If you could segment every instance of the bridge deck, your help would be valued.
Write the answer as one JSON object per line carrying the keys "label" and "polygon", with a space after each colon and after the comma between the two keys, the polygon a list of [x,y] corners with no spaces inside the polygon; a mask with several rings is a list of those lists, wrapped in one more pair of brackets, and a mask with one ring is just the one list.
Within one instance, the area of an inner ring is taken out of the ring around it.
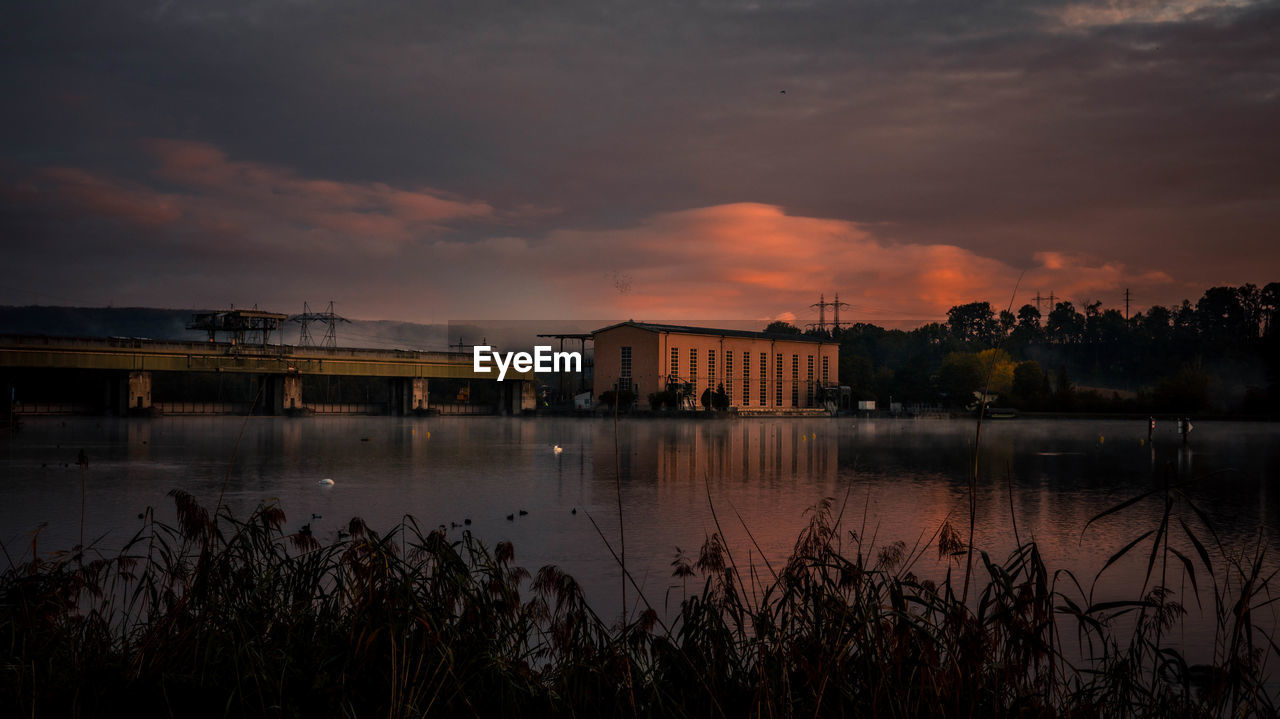
{"label": "bridge deck", "polygon": [[[345,348],[327,348],[272,345],[267,346],[216,342],[165,341],[134,338],[75,338],[11,335],[0,335],[0,368],[52,368],[168,372],[224,372],[406,378],[439,378],[496,380],[496,373],[475,373],[471,353]],[[530,381],[535,379],[532,372],[520,373],[509,370],[506,379]]]}

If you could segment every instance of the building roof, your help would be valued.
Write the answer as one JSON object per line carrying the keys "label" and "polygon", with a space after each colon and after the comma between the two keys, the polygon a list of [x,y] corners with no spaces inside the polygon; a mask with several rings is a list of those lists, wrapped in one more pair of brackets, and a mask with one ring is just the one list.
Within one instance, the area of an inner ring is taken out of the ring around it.
{"label": "building roof", "polygon": [[712,328],[689,326],[626,321],[595,330],[592,335],[623,327],[632,327],[646,331],[679,334],[684,334],[773,340],[836,344],[832,339],[796,334],[759,332],[743,330]]}

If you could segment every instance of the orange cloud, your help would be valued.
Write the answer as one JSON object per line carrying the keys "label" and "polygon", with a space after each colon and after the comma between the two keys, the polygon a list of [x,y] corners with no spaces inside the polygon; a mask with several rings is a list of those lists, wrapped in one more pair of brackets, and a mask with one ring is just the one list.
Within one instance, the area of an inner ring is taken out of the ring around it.
{"label": "orange cloud", "polygon": [[59,203],[80,214],[108,217],[139,226],[159,226],[177,221],[181,215],[176,198],[147,188],[95,175],[79,168],[51,167],[42,170],[37,174],[43,185],[56,187],[57,196],[45,198]]}
{"label": "orange cloud", "polygon": [[[740,203],[658,214],[632,228],[603,231],[558,230],[537,241],[476,245],[450,242],[450,256],[462,267],[486,268],[493,281],[534,294],[556,295],[579,316],[685,319],[768,317],[798,310],[801,319],[817,314],[808,307],[824,292],[830,301],[834,292],[853,306],[843,311],[841,319],[876,322],[941,320],[953,305],[985,300],[1002,309],[1022,276],[1021,289],[1015,307],[1029,301],[1039,287],[1065,298],[1118,295],[1127,283],[1150,285],[1172,281],[1160,272],[1134,272],[1118,263],[1098,263],[1081,256],[1046,251],[1036,254],[1026,271],[953,245],[900,243],[879,237],[856,222],[789,215],[776,205]],[[626,272],[626,291],[619,289],[613,276]]]}
{"label": "orange cloud", "polygon": [[[1002,309],[1022,276],[1020,305],[1040,290],[1079,301],[1173,282],[1168,275],[1048,249],[1035,254],[1025,270],[954,245],[903,243],[857,222],[791,215],[775,204],[735,203],[654,214],[632,226],[598,231],[555,229],[530,237],[482,234],[505,224],[507,215],[486,204],[429,188],[412,189],[300,176],[296,171],[265,164],[232,160],[211,144],[156,140],[147,145],[159,162],[154,174],[169,185],[164,191],[71,168],[49,168],[36,175],[33,193],[52,207],[152,231],[179,252],[215,253],[229,259],[250,251],[265,259],[306,257],[331,271],[413,279],[402,286],[373,285],[371,291],[396,296],[402,305],[430,296],[434,308],[448,297],[475,316],[522,318],[615,318],[691,320],[793,317],[800,325],[817,318],[810,306],[822,292],[852,305],[842,312],[842,320],[913,324],[942,319],[952,305],[985,300]],[[482,237],[468,240],[443,231],[465,222]]]}
{"label": "orange cloud", "polygon": [[205,143],[175,140],[151,140],[144,145],[158,163],[153,175],[171,186],[164,191],[95,174],[79,168],[47,168],[37,175],[50,201],[83,214],[107,218],[130,225],[154,227],[183,220],[213,236],[203,238],[245,247],[332,251],[353,247],[379,255],[386,255],[460,222],[494,219],[496,212],[488,203],[461,198],[430,188],[401,189],[382,183],[343,182],[299,176],[294,170],[266,164],[231,160],[220,149]]}

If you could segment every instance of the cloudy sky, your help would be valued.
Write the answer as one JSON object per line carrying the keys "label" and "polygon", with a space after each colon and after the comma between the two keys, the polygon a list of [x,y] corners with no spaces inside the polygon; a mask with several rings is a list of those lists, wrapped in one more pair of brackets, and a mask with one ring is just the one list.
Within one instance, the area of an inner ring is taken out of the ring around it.
{"label": "cloudy sky", "polygon": [[938,320],[952,304],[985,299],[1003,308],[1018,285],[1018,306],[1041,294],[1120,307],[1129,288],[1136,308],[1197,298],[1206,286],[1280,281],[1280,4],[1239,0],[1050,2],[1031,0],[738,1],[218,0],[87,2],[10,2],[0,27],[0,234],[0,304],[193,307],[260,306],[290,313],[331,300],[346,316],[436,322],[462,318],[813,318],[808,305],[838,291],[851,318],[884,323]]}

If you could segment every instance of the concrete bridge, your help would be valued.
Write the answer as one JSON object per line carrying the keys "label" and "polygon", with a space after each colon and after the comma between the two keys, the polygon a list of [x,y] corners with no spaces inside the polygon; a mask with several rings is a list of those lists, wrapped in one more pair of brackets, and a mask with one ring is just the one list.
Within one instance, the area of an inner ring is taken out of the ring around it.
{"label": "concrete bridge", "polygon": [[[11,378],[24,370],[88,370],[103,373],[105,391],[110,400],[100,406],[114,412],[154,410],[151,388],[153,373],[232,373],[256,375],[261,383],[259,410],[272,415],[306,410],[302,378],[308,376],[383,378],[387,379],[387,412],[402,415],[431,409],[428,402],[428,382],[432,379],[494,381],[494,375],[474,372],[471,353],[289,346],[218,342],[161,341],[135,338],[72,338],[12,335],[0,335],[0,371]],[[515,414],[535,406],[535,375],[509,371],[500,387],[498,412]],[[6,386],[4,401],[7,409],[13,393]]]}

